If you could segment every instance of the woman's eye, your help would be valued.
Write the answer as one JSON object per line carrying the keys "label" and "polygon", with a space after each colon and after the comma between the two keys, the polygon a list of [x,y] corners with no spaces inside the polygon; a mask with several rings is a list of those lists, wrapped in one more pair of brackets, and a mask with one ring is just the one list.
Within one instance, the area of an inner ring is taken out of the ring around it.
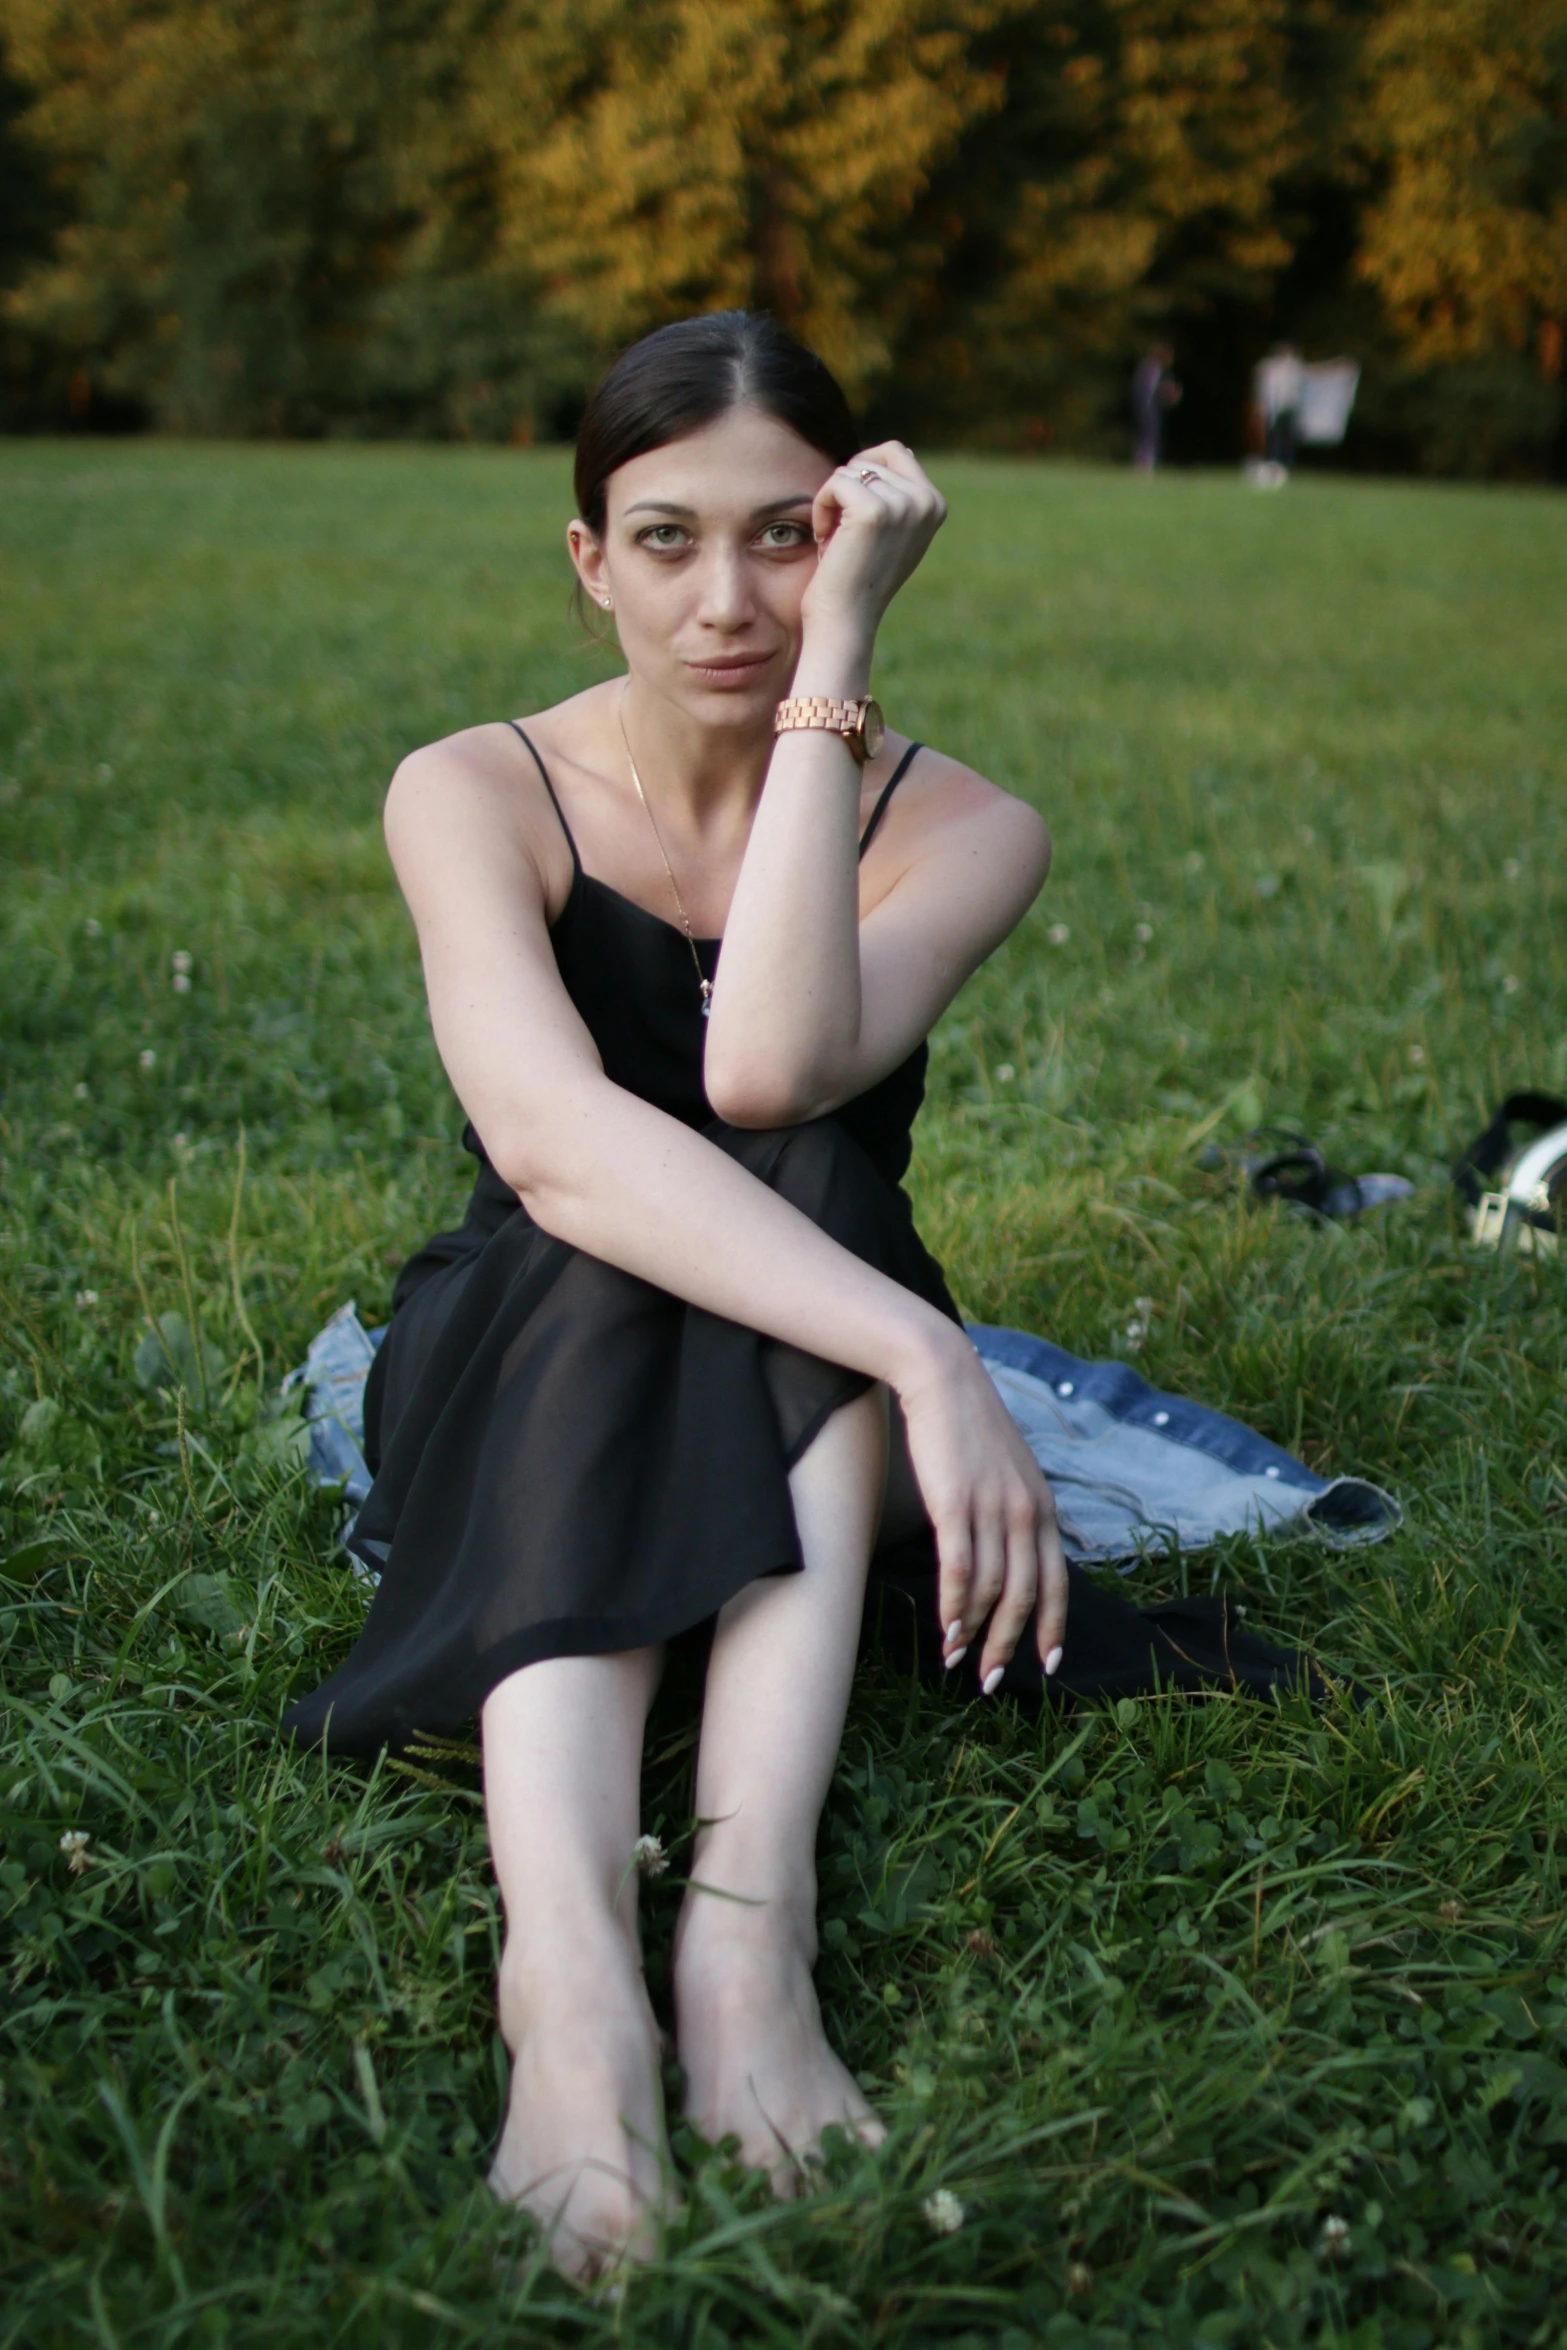
{"label": "woman's eye", "polygon": [[686,535],[681,526],[670,524],[652,526],[639,535],[639,543],[662,550],[676,549],[684,543]]}
{"label": "woman's eye", "polygon": [[772,550],[796,548],[804,544],[810,535],[808,526],[804,523],[791,521],[774,523],[766,527],[761,535],[761,544]]}

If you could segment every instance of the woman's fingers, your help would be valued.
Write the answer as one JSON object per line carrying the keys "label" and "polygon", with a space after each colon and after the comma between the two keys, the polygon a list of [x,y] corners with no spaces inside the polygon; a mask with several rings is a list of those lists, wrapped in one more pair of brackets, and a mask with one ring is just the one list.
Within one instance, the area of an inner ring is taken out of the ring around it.
{"label": "woman's fingers", "polygon": [[[988,1595],[990,1578],[976,1571],[961,1641],[965,1650],[988,1609],[989,1620],[977,1669],[984,1694],[993,1694],[1026,1631],[1032,1624],[1040,1662],[1047,1676],[1053,1676],[1062,1661],[1067,1624],[1068,1586],[1065,1557],[1052,1496],[1046,1486],[1041,1493],[1014,1496],[1004,1524],[1004,1567],[1000,1590],[992,1605]],[[976,1538],[976,1557],[995,1552]]]}
{"label": "woman's fingers", "polygon": [[887,441],[862,451],[851,460],[848,470],[858,475],[868,469],[906,485],[937,510],[943,519],[946,512],[945,501],[909,447],[901,442]]}
{"label": "woman's fingers", "polygon": [[967,1509],[947,1514],[931,1512],[938,1554],[938,1604],[943,1633],[944,1665],[951,1671],[968,1651],[972,1573],[972,1540],[970,1519]]}
{"label": "woman's fingers", "polygon": [[944,1660],[950,1670],[984,1637],[976,1669],[989,1694],[1031,1623],[1046,1672],[1054,1672],[1065,1637],[1067,1598],[1066,1570],[1052,1493],[976,1355],[966,1349],[900,1392],[910,1459],[936,1539],[940,1620]]}
{"label": "woman's fingers", "polygon": [[1002,1595],[1007,1581],[1008,1565],[1005,1529],[994,1509],[981,1502],[974,1512],[973,1563],[965,1625],[969,1638],[976,1637]]}
{"label": "woman's fingers", "polygon": [[1035,1612],[1039,1569],[1037,1514],[1026,1498],[1010,1512],[1006,1528],[1006,1564],[1004,1584],[990,1621],[978,1669],[983,1692],[992,1694]]}
{"label": "woman's fingers", "polygon": [[1064,1549],[1052,1500],[1048,1516],[1041,1524],[1038,1533],[1039,1584],[1036,1617],[1036,1639],[1040,1660],[1047,1677],[1055,1674],[1062,1660],[1068,1617],[1068,1581]]}
{"label": "woman's fingers", "polygon": [[883,443],[859,453],[834,471],[817,495],[813,512],[813,526],[819,547],[825,546],[842,518],[856,514],[867,521],[937,527],[947,514],[945,502],[911,453],[902,443]]}
{"label": "woman's fingers", "polygon": [[945,1523],[935,1520],[939,1566],[938,1602],[943,1632],[944,1664],[949,1671],[960,1662],[987,1621],[1006,1584],[1008,1565],[1004,1530],[995,1512],[971,1495],[952,1510]]}
{"label": "woman's fingers", "polygon": [[945,503],[903,444],[883,443],[861,452],[827,477],[813,504],[812,527],[818,551],[818,570],[806,593],[806,613],[813,622],[839,606],[857,619],[876,625],[891,599],[919,563],[946,514]]}

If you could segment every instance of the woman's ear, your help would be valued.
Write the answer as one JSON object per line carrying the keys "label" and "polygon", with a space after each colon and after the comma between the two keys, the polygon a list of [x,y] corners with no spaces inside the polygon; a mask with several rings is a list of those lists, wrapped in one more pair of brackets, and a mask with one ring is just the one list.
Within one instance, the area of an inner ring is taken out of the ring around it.
{"label": "woman's ear", "polygon": [[578,516],[567,525],[568,548],[583,591],[592,602],[607,610],[612,608],[613,599],[606,575],[603,549],[598,539],[586,523]]}

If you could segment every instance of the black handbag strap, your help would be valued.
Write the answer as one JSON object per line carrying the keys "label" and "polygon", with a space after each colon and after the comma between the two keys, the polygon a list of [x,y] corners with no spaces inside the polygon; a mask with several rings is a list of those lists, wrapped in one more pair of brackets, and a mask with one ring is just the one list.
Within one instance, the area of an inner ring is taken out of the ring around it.
{"label": "black handbag strap", "polygon": [[1506,1096],[1483,1133],[1463,1153],[1453,1167],[1452,1180],[1460,1195],[1472,1206],[1477,1206],[1484,1193],[1493,1187],[1488,1179],[1498,1174],[1514,1150],[1509,1131],[1514,1123],[1531,1126],[1540,1133],[1555,1125],[1567,1124],[1567,1100],[1541,1093],[1522,1091]]}

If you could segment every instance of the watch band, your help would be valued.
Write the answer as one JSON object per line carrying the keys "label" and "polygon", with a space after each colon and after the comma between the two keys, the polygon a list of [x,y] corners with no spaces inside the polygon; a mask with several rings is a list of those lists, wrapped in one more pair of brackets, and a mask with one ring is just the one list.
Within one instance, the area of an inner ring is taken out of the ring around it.
{"label": "watch band", "polygon": [[777,705],[774,722],[775,735],[794,730],[823,730],[841,734],[855,757],[863,764],[867,755],[865,740],[866,713],[872,706],[871,697],[848,699],[813,696],[786,699]]}

